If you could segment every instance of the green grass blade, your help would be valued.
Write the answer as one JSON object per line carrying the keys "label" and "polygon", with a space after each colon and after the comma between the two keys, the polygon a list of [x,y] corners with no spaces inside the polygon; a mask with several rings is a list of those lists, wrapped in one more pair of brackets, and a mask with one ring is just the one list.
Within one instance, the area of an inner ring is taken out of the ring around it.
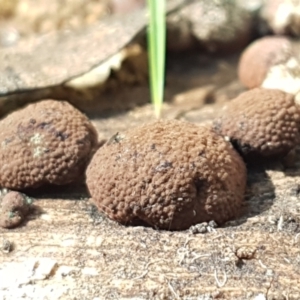
{"label": "green grass blade", "polygon": [[151,100],[153,104],[156,117],[160,117],[162,106],[164,94],[165,63],[166,43],[166,23],[165,16],[166,0],[148,0],[148,5],[150,17],[148,29],[148,46],[149,58],[150,76],[150,80]]}

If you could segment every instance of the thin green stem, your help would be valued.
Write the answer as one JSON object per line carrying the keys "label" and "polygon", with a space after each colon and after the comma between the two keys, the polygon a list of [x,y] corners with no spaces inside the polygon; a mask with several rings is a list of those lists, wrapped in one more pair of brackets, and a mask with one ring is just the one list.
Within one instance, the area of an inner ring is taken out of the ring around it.
{"label": "thin green stem", "polygon": [[153,104],[156,117],[160,117],[162,106],[164,94],[165,65],[166,41],[166,30],[165,9],[166,5],[165,0],[148,0],[148,4],[150,17],[148,29],[148,46],[149,58],[150,76],[150,80],[151,100]]}

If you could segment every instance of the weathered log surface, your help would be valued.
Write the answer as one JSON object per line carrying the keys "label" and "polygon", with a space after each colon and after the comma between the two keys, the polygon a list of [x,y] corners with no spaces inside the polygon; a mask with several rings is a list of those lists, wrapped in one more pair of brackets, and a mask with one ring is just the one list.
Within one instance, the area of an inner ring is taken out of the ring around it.
{"label": "weathered log surface", "polygon": [[[246,197],[244,214],[237,220],[228,223],[225,227],[216,229],[204,234],[193,234],[189,231],[179,232],[157,231],[151,228],[121,226],[100,215],[90,203],[84,187],[70,186],[51,191],[37,191],[34,212],[22,227],[11,230],[0,229],[0,238],[10,241],[13,247],[10,253],[2,252],[0,258],[0,296],[4,299],[17,299],[22,296],[28,299],[218,299],[300,299],[300,203],[299,199],[300,181],[300,156],[294,168],[284,169],[281,163],[274,163],[265,168],[249,170],[248,189]],[[107,123],[114,121],[114,130],[122,129],[124,122],[125,116],[112,118]],[[135,126],[135,113],[126,114],[127,122]],[[107,137],[114,132],[111,128],[103,135]],[[100,128],[104,121],[93,120]],[[140,109],[145,116],[148,106]]]}
{"label": "weathered log surface", "polygon": [[[0,299],[187,299],[191,300],[226,299],[300,299],[300,152],[297,152],[295,166],[288,168],[277,162],[265,166],[249,169],[244,211],[240,218],[203,234],[194,234],[190,231],[176,232],[159,231],[151,228],[120,226],[102,215],[90,204],[88,194],[83,185],[76,184],[61,188],[40,190],[30,194],[36,198],[33,211],[26,222],[21,226],[12,230],[0,229]],[[91,116],[98,129],[100,138],[105,140],[117,132],[153,119],[153,112],[149,104],[149,91],[146,83],[132,86],[121,85],[117,74],[111,80],[114,88],[102,94],[95,88],[90,98],[87,92],[73,93],[59,85],[72,78],[87,72],[116,53],[144,28],[147,21],[145,15],[134,15],[122,24],[113,19],[72,34],[67,32],[20,43],[16,48],[1,49],[0,54],[2,63],[0,67],[0,115],[32,101],[56,95],[56,99],[67,98]],[[196,53],[183,55],[173,59],[168,56],[168,66],[164,112],[165,118],[181,118],[198,123],[209,122],[219,110],[219,105],[234,97],[243,89],[236,79],[236,68],[237,56],[224,59]],[[96,39],[102,41],[103,49],[99,50]],[[174,6],[187,1],[173,0]],[[115,30],[114,35],[110,35],[111,30]],[[88,103],[87,98],[95,99]],[[83,98],[81,102],[74,100]]]}
{"label": "weathered log surface", "polygon": [[[295,167],[286,168],[279,162],[250,169],[248,173],[248,186],[243,215],[238,219],[204,234],[193,234],[189,231],[177,232],[158,231],[151,228],[121,226],[100,215],[88,200],[88,195],[83,186],[77,185],[37,191],[29,195],[36,197],[34,212],[21,227],[11,230],[0,229],[0,241],[3,245],[0,254],[0,299],[167,299],[300,299],[300,156],[297,152]],[[185,67],[167,75],[166,98],[174,100],[164,104],[164,116],[170,118],[181,118],[197,123],[208,122],[215,116],[220,104],[239,93],[242,89],[235,76],[235,62],[215,59],[216,65],[200,63],[202,72],[196,73]],[[141,105],[121,114],[105,114],[100,119],[95,103],[91,103],[92,118],[99,131],[100,138],[106,139],[117,132],[153,119],[153,111],[149,104]],[[116,105],[117,109],[129,99],[142,99],[142,103],[148,102],[148,89],[140,86],[119,91],[119,96],[112,94],[100,105]],[[195,59],[191,59],[190,63],[196,66]],[[9,241],[13,247],[9,252]]]}

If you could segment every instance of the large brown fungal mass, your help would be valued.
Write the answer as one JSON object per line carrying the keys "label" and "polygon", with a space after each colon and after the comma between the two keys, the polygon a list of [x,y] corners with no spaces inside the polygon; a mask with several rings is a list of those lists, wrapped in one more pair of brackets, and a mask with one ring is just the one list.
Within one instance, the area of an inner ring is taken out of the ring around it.
{"label": "large brown fungal mass", "polygon": [[97,135],[93,126],[87,118],[83,114],[66,102],[62,101],[46,100],[40,102],[28,105],[28,106],[12,113],[2,120],[0,122],[0,186],[13,189],[35,188],[43,184],[66,184],[76,179],[83,173],[90,156],[91,151],[97,141]]}
{"label": "large brown fungal mass", "polygon": [[202,222],[213,220],[220,224],[236,216],[239,212],[245,190],[246,172],[244,164],[241,158],[229,143],[210,129],[185,122],[172,120],[174,121],[159,121],[145,125],[129,131],[124,134],[117,134],[108,142],[96,152],[87,170],[87,184],[93,200],[97,207],[112,219],[124,224],[147,224],[151,226],[164,229],[177,230],[187,229],[192,225]]}
{"label": "large brown fungal mass", "polygon": [[220,117],[214,121],[214,129],[231,141],[236,148],[244,157],[249,159],[263,157],[282,157],[292,149],[299,143],[300,111],[299,107],[295,104],[293,95],[277,90],[257,88],[241,94],[225,106],[221,113]]}

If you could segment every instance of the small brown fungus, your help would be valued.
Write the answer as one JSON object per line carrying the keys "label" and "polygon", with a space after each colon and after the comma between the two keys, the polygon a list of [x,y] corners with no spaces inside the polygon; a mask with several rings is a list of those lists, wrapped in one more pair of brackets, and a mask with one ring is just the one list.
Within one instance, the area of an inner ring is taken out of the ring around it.
{"label": "small brown fungus", "polygon": [[25,218],[29,211],[30,207],[32,203],[32,199],[23,194],[19,192],[13,191],[9,191],[1,197],[0,202],[0,227],[8,228],[12,228],[18,226]]}
{"label": "small brown fungus", "polygon": [[241,94],[226,105],[221,112],[221,116],[215,120],[213,126],[215,131],[223,136],[232,143],[245,159],[270,158],[279,158],[285,155],[296,146],[299,142],[300,114],[300,108],[295,104],[293,95],[277,90],[257,88],[245,92]]}
{"label": "small brown fungus", "polygon": [[91,152],[97,142],[97,133],[88,118],[68,103],[63,101],[45,100],[30,105],[12,113],[0,121],[0,186],[16,190],[28,188],[35,188],[45,184],[55,184],[59,185],[66,184],[79,178],[84,172],[85,167],[89,160]]}
{"label": "small brown fungus", "polygon": [[241,56],[238,67],[238,75],[240,80],[244,86],[251,89],[262,85],[267,76],[269,71],[272,66],[281,64],[287,62],[292,55],[292,47],[291,43],[288,38],[282,37],[264,37],[250,44],[244,51]]}
{"label": "small brown fungus", "polygon": [[106,144],[98,150],[91,161],[87,171],[87,184],[95,205],[112,219],[126,225],[149,225],[156,228],[171,230],[184,230],[195,224],[215,220],[219,225],[239,214],[244,195],[246,178],[246,171],[244,163],[239,155],[228,142],[207,127],[202,127],[186,122],[174,120],[158,121],[130,130],[122,135],[122,138]]}

